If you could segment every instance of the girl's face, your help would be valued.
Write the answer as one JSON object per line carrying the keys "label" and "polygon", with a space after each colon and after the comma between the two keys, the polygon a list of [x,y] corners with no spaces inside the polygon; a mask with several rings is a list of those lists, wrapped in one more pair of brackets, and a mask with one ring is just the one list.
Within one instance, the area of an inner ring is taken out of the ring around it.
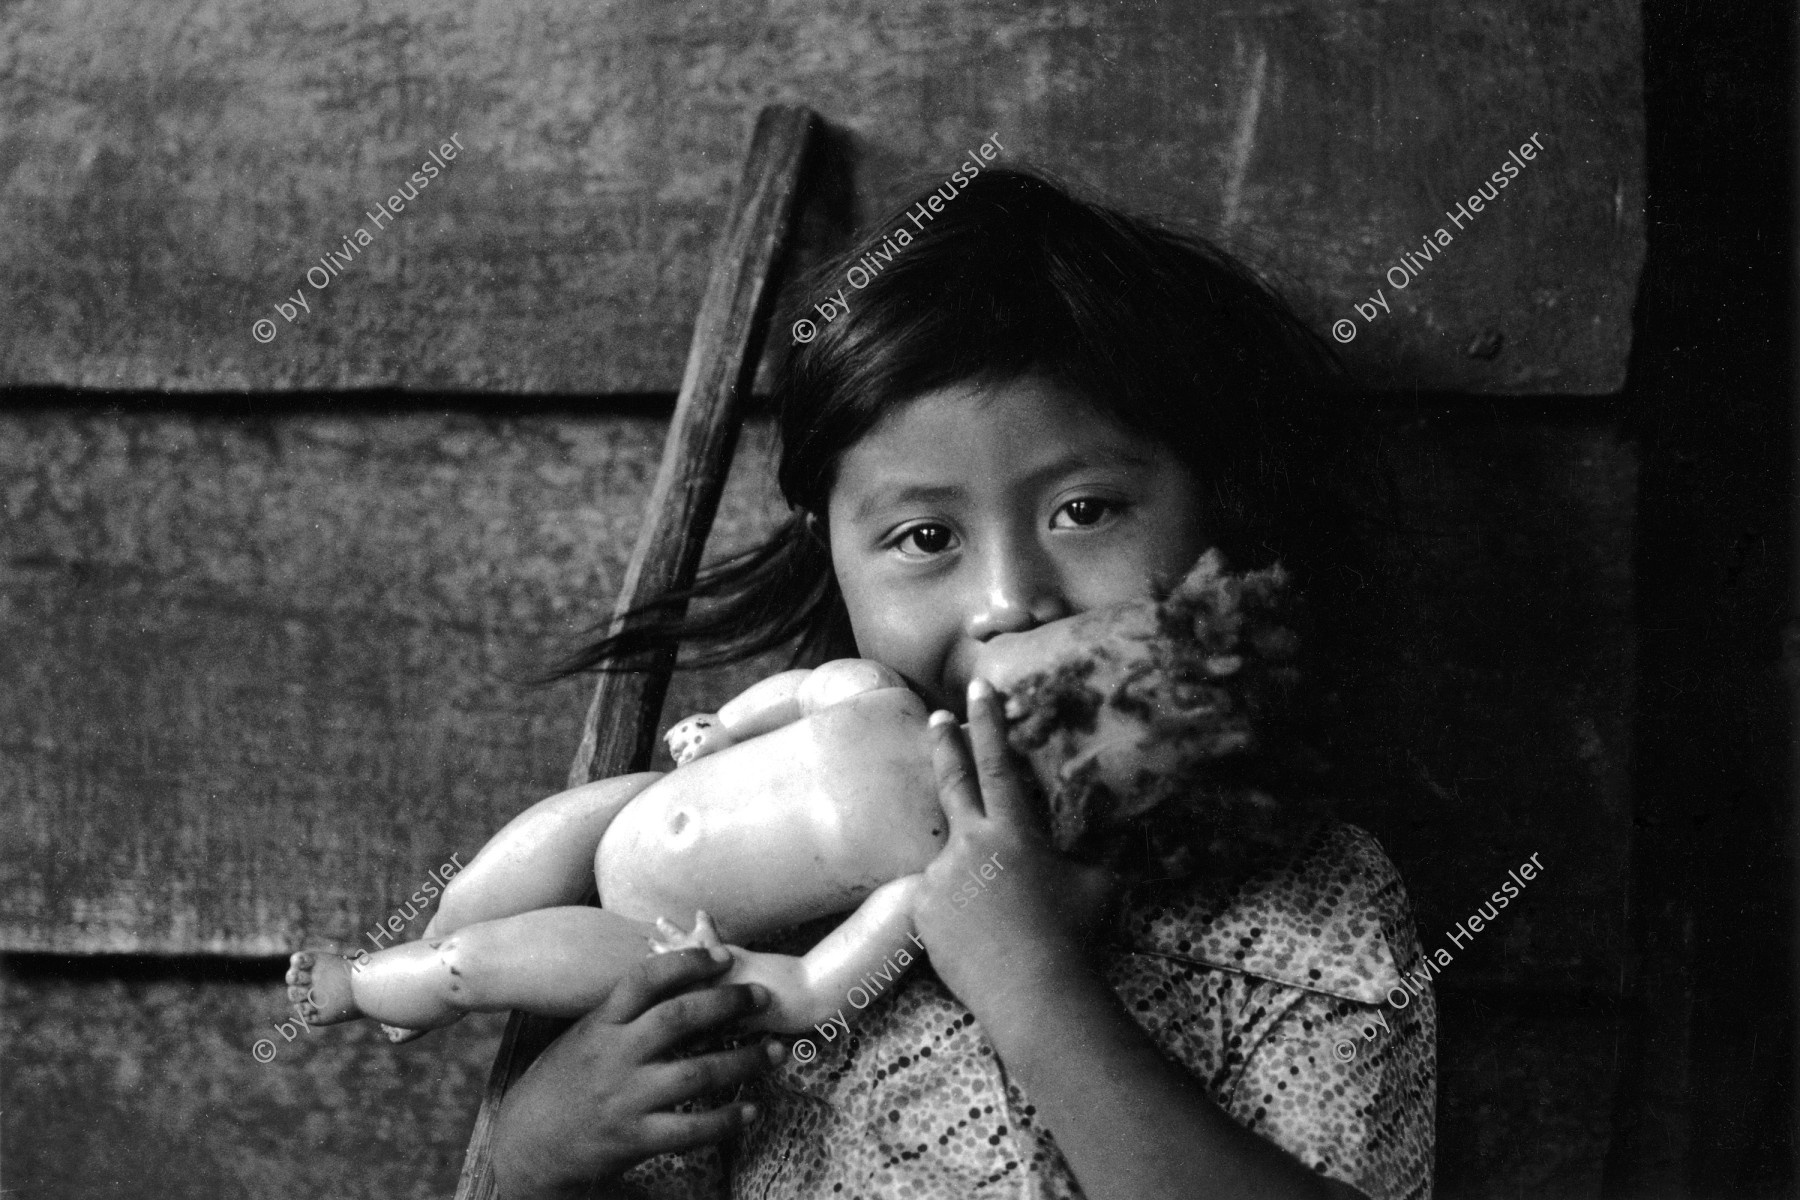
{"label": "girl's face", "polygon": [[1177,581],[1209,545],[1200,526],[1197,481],[1170,452],[1100,415],[1077,396],[1048,381],[1028,377],[999,385],[958,384],[925,394],[894,411],[843,455],[828,503],[829,550],[860,654],[901,671],[930,703],[961,713],[978,646],[990,639],[1112,603],[1143,598]]}

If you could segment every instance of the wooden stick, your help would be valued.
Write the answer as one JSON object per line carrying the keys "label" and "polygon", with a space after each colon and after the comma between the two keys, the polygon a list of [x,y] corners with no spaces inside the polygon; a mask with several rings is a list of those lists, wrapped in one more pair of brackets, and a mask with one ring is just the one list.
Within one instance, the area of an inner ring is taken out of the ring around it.
{"label": "wooden stick", "polygon": [[[803,107],[769,106],[760,113],[744,169],[695,327],[686,369],[643,526],[614,609],[612,629],[621,629],[627,611],[647,601],[692,584],[729,470],[744,401],[749,394],[775,300],[777,279],[796,214],[803,168],[816,131],[817,116]],[[638,671],[601,674],[569,777],[570,786],[647,768],[660,712],[675,662],[671,652]],[[514,1012],[508,1024],[473,1129],[457,1193],[458,1200],[491,1200],[497,1194],[491,1167],[491,1142],[500,1104],[507,1090],[542,1050],[571,1023]]]}

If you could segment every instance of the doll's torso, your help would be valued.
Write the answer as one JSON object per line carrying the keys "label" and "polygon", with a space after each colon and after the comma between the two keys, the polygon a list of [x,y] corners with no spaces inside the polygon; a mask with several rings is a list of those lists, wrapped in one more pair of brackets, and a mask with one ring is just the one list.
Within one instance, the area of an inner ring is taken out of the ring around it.
{"label": "doll's torso", "polygon": [[665,917],[686,928],[698,908],[710,913],[724,940],[741,943],[819,917],[849,911],[883,883],[923,870],[943,845],[947,831],[934,784],[925,735],[926,705],[906,688],[888,688],[860,695],[793,723],[682,766],[638,794],[611,823],[596,853],[595,872],[603,907],[641,921]]}

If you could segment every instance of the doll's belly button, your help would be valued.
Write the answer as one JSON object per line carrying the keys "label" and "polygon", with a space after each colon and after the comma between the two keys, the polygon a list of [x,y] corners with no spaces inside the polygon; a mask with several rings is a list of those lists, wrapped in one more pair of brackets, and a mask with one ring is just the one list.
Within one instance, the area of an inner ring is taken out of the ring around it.
{"label": "doll's belly button", "polygon": [[686,812],[678,810],[670,817],[669,828],[671,835],[680,835],[689,823],[690,819]]}

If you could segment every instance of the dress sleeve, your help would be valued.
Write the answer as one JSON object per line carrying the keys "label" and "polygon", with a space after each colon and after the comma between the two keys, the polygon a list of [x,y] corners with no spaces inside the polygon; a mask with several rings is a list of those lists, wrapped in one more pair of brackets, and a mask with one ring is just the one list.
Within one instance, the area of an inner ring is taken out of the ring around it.
{"label": "dress sleeve", "polygon": [[1305,853],[1239,886],[1214,888],[1202,881],[1143,902],[1131,915],[1127,952],[1113,961],[1112,984],[1147,1034],[1236,1121],[1297,1157],[1310,1169],[1357,1188],[1372,1200],[1428,1200],[1432,1190],[1435,1148],[1436,1002],[1399,876],[1369,834],[1340,823],[1324,831]]}
{"label": "dress sleeve", "polygon": [[1312,1170],[1356,1187],[1372,1200],[1428,1200],[1432,1186],[1435,1106],[1435,1002],[1429,985],[1402,1007],[1375,1005],[1265,982],[1274,1013],[1248,1050],[1242,1071],[1222,1103],[1233,1118],[1293,1154]]}
{"label": "dress sleeve", "polygon": [[621,1176],[616,1184],[597,1184],[589,1196],[598,1200],[730,1200],[730,1185],[719,1148],[714,1144],[687,1151],[664,1154],[647,1159]]}

